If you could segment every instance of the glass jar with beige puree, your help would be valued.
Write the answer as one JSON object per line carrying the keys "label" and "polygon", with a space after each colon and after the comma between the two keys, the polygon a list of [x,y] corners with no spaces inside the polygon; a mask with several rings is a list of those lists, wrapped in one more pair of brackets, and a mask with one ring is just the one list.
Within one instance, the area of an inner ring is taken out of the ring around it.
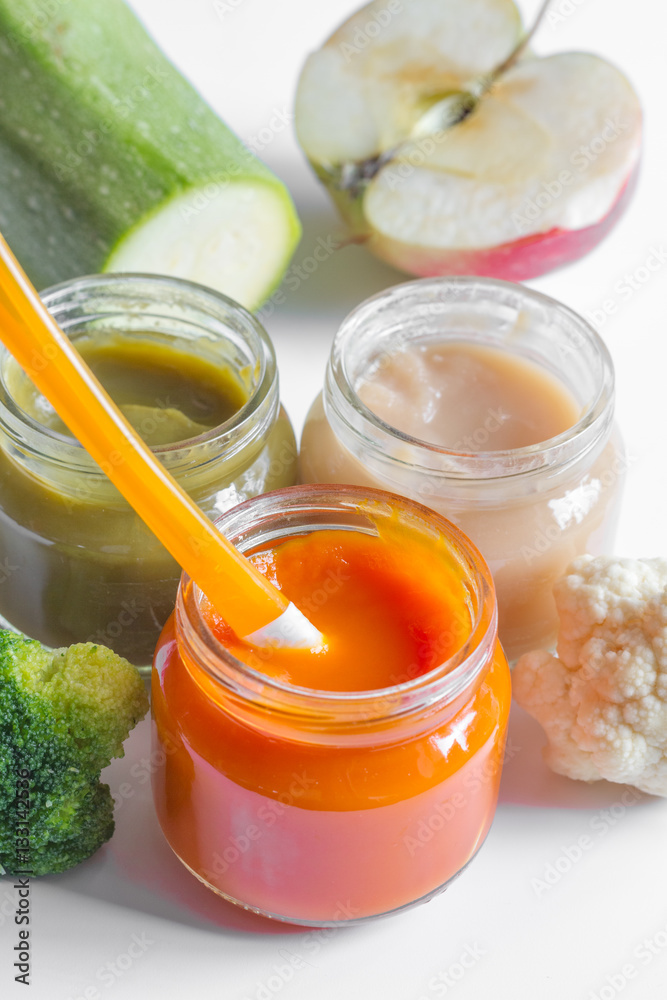
{"label": "glass jar with beige puree", "polygon": [[310,410],[301,441],[300,472],[302,482],[343,483],[380,487],[425,503],[455,522],[477,545],[490,566],[497,589],[501,641],[511,662],[529,649],[553,647],[559,625],[551,588],[573,557],[611,551],[627,461],[614,422],[614,372],[609,352],[599,336],[582,318],[559,302],[518,285],[489,279],[449,277],[413,281],[387,290],[359,306],[342,324],[332,347],[324,388]]}

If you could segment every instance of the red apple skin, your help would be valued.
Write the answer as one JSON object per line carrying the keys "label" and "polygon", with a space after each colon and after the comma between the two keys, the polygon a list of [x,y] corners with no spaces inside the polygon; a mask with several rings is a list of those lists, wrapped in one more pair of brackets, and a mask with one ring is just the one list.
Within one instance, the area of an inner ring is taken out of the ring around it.
{"label": "red apple skin", "polygon": [[372,253],[398,269],[419,277],[429,277],[445,275],[477,275],[513,281],[522,281],[535,278],[583,257],[601,242],[614,227],[626,210],[636,189],[639,172],[639,162],[619,192],[615,203],[606,216],[592,226],[576,230],[552,229],[546,232],[533,234],[505,244],[476,250],[429,248],[404,244],[376,232],[369,237],[364,244]]}

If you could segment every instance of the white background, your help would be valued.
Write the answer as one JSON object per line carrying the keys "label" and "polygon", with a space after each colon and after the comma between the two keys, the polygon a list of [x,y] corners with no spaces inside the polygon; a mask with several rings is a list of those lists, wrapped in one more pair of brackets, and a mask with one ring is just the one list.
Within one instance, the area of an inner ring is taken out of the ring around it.
{"label": "white background", "polygon": [[[542,763],[540,729],[520,711],[514,710],[500,806],[488,842],[469,870],[442,896],[427,905],[369,925],[318,934],[272,924],[223,904],[182,869],[163,841],[152,810],[145,758],[149,755],[147,720],[132,735],[125,758],[105,772],[115,795],[125,781],[114,839],[92,859],[67,875],[32,882],[34,980],[29,992],[12,982],[12,947],[16,942],[9,883],[0,880],[0,995],[56,1000],[75,998],[201,997],[213,1000],[315,1000],[382,998],[388,1000],[432,1000],[439,996],[504,1000],[612,1000],[663,1000],[667,995],[667,801],[622,797],[626,789],[604,783],[588,786],[552,776]],[[621,300],[614,284],[640,267],[655,247],[667,250],[665,75],[665,9],[655,0],[553,0],[563,19],[541,29],[537,51],[591,49],[620,64],[637,87],[647,112],[644,163],[639,189],[628,214],[606,242],[585,260],[531,284],[582,312],[598,309],[605,299],[616,299],[619,310],[600,327],[617,363],[618,417],[632,459],[616,551],[631,556],[667,555],[665,452],[667,384],[667,263],[628,300]],[[290,114],[298,71],[304,59],[358,3],[354,0],[228,0],[229,12],[218,13],[212,0],[132,0],[132,5],[167,53],[241,137],[251,140],[277,111]],[[298,431],[321,382],[332,337],[343,316],[361,300],[404,277],[351,246],[326,261],[266,322],[277,348],[284,401]],[[341,234],[341,227],[304,163],[289,125],[262,150],[262,157],[288,182],[303,220],[305,234],[294,264],[311,254],[319,235]],[[572,846],[585,834],[591,847],[546,890],[538,886],[549,867],[567,869]],[[139,958],[125,959],[134,934],[143,942]],[[458,961],[467,948],[471,967],[464,971]],[[537,7],[535,0],[522,4],[527,19]]]}

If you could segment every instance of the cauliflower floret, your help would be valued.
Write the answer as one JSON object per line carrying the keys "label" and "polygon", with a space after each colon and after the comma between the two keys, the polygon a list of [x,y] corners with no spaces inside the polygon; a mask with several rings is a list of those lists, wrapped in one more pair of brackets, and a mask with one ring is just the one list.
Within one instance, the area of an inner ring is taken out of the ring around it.
{"label": "cauliflower floret", "polygon": [[561,624],[556,656],[540,650],[522,655],[513,672],[514,699],[541,723],[549,740],[544,759],[555,772],[587,782],[602,779],[631,784],[650,794],[667,796],[667,559],[638,560],[583,556],[575,560],[553,589]]}

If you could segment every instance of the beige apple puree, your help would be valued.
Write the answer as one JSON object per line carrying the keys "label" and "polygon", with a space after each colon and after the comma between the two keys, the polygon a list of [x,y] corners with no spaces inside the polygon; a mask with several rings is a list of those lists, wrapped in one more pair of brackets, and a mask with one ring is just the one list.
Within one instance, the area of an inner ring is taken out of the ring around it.
{"label": "beige apple puree", "polygon": [[551,586],[577,554],[611,551],[626,461],[617,434],[613,434],[613,369],[605,345],[582,319],[562,305],[519,286],[484,279],[446,278],[411,282],[374,297],[347,318],[334,341],[324,391],[312,406],[301,440],[301,481],[346,483],[380,487],[417,499],[453,520],[479,547],[494,573],[499,605],[500,638],[511,661],[528,649],[553,646],[558,624]]}
{"label": "beige apple puree", "polygon": [[562,383],[534,363],[499,348],[452,340],[440,343],[411,345],[393,355],[356,390],[359,398],[375,415],[405,434],[443,448],[461,452],[497,451],[527,447],[559,435],[575,424],[582,410]]}

